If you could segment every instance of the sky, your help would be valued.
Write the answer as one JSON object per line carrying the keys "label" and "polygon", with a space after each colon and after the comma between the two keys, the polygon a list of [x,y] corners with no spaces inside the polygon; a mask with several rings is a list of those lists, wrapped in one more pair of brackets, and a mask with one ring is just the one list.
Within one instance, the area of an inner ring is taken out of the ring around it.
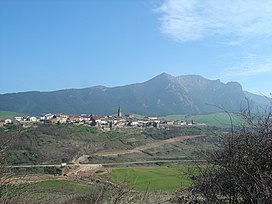
{"label": "sky", "polygon": [[163,72],[176,76],[191,74],[196,74],[212,80],[219,79],[223,82],[236,81],[242,85],[244,90],[263,95],[269,95],[272,91],[272,1],[268,0],[145,0],[0,0],[0,94],[7,93],[31,91],[49,91],[72,88],[82,88],[99,85],[111,87],[144,82]]}

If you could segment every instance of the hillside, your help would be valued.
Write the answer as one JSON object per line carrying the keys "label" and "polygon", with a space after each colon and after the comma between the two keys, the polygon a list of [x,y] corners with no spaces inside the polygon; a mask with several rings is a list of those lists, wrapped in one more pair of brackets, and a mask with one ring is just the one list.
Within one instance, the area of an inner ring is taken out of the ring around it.
{"label": "hillside", "polygon": [[[94,127],[90,127],[73,125],[39,125],[26,129],[19,126],[10,126],[5,129],[0,128],[0,146],[8,143],[7,152],[8,152],[7,161],[14,165],[21,164],[57,164],[63,162],[70,162],[74,159],[83,155],[90,155],[86,158],[88,163],[102,163],[111,162],[140,161],[146,159],[150,160],[185,157],[191,154],[194,155],[197,148],[199,148],[198,144],[203,148],[202,140],[194,135],[205,135],[210,132],[209,127],[201,129],[193,127],[173,127],[166,129],[146,129],[141,131],[132,128],[115,131],[104,132]],[[117,156],[112,153],[121,152],[124,153]],[[188,141],[193,142],[193,145],[187,144]],[[133,148],[138,148],[136,152]],[[183,154],[186,150],[186,155]]]}
{"label": "hillside", "polygon": [[[236,112],[240,110],[241,104],[245,99],[245,94],[240,84],[236,82],[223,83],[218,80],[209,80],[197,75],[189,75],[176,77],[163,73],[145,82],[123,86],[110,88],[102,86],[98,86],[81,89],[71,89],[48,92],[29,92],[2,94],[0,96],[0,110],[17,112],[38,115],[50,112],[55,113],[61,112],[78,114],[79,113],[89,113],[102,115],[113,114],[117,112],[117,108],[121,106],[124,113],[133,113],[143,115],[155,115],[160,116],[174,114],[202,114],[214,112],[218,112],[217,106],[223,107],[224,109],[232,112]],[[258,97],[250,97],[254,99]]]}

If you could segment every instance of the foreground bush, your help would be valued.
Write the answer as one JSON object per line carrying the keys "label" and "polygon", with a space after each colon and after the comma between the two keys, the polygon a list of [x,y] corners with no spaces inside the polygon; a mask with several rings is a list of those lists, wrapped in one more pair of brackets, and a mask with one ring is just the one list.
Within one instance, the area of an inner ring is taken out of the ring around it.
{"label": "foreground bush", "polygon": [[194,182],[194,186],[185,193],[180,194],[176,201],[179,203],[256,203],[271,203],[272,199],[272,116],[271,111],[262,115],[252,115],[249,111],[241,113],[245,120],[245,124],[243,127],[233,128],[230,134],[224,137],[221,144],[222,148],[213,153],[209,157],[209,164],[206,169],[201,171],[200,175],[196,176]]}

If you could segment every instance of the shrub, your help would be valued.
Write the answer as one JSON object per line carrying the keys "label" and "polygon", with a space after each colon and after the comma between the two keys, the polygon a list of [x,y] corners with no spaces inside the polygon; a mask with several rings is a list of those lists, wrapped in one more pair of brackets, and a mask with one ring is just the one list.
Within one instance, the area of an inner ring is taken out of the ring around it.
{"label": "shrub", "polygon": [[232,130],[228,135],[224,137],[221,144],[221,148],[212,153],[209,157],[207,168],[201,171],[200,175],[195,178],[193,187],[189,189],[190,195],[186,201],[184,195],[182,199],[178,199],[178,203],[186,203],[195,200],[204,203],[271,203],[272,197],[272,117],[271,110],[262,114],[253,115],[248,111],[243,111],[242,114],[244,118],[245,122],[244,126]]}

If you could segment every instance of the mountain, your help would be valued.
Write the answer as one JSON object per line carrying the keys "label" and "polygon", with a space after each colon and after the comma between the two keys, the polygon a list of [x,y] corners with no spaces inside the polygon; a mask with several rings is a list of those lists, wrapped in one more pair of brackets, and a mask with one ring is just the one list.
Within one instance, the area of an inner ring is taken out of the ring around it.
{"label": "mountain", "polygon": [[[173,114],[202,114],[220,111],[218,107],[222,107],[228,111],[236,112],[240,110],[241,104],[245,99],[246,95],[251,93],[244,92],[240,84],[236,82],[223,83],[218,80],[209,80],[197,75],[188,75],[175,77],[165,73],[163,73],[145,82],[110,88],[102,86],[98,86],[81,89],[71,89],[48,92],[29,92],[2,94],[0,96],[0,110],[9,111],[39,115],[50,112],[53,113],[58,113],[62,112],[75,114],[82,113],[90,113],[104,115],[116,113],[120,105],[124,113],[135,113],[143,115],[155,115],[159,116]],[[255,100],[257,95],[252,94],[252,100]]]}
{"label": "mountain", "polygon": [[271,97],[264,96],[255,94],[245,91],[244,91],[246,98],[249,99],[249,100],[254,102],[254,103],[259,105],[260,106],[270,106],[271,104]]}

